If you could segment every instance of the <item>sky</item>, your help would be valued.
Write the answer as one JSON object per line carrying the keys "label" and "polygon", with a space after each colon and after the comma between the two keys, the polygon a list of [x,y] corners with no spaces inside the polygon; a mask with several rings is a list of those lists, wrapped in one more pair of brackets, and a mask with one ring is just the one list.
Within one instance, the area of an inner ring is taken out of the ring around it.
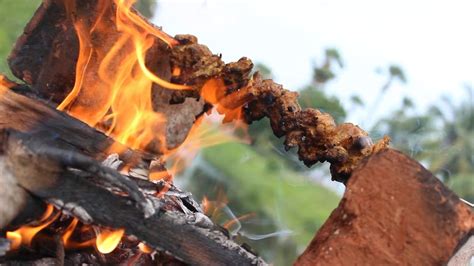
{"label": "sky", "polygon": [[474,61],[474,1],[457,1],[361,0],[355,1],[345,0],[282,1],[252,0],[159,0],[154,23],[160,26],[169,34],[188,33],[198,36],[200,43],[206,44],[215,53],[222,53],[224,61],[233,61],[243,56],[249,57],[255,62],[262,62],[271,68],[277,82],[292,90],[299,89],[310,81],[314,64],[322,61],[324,48],[338,48],[346,65],[338,72],[338,78],[326,88],[347,103],[352,95],[359,95],[370,107],[386,79],[386,75],[376,73],[376,69],[387,69],[390,64],[401,65],[408,79],[408,84],[395,83],[383,100],[376,114],[366,114],[364,108],[354,112],[349,118],[360,124],[374,116],[384,115],[400,105],[404,96],[412,97],[421,110],[434,103],[444,94],[458,100],[464,96],[464,85],[474,85],[473,65]]}

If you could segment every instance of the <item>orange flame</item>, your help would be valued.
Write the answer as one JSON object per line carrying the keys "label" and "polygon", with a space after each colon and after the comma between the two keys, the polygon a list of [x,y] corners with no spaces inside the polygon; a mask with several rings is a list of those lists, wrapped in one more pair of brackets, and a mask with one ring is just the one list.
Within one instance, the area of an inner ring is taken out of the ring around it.
{"label": "orange flame", "polygon": [[[75,75],[75,83],[71,91],[57,108],[114,137],[117,141],[135,149],[143,149],[151,143],[160,143],[164,161],[172,162],[169,172],[154,172],[150,174],[150,180],[169,179],[193,161],[201,148],[219,144],[230,141],[242,141],[233,135],[236,128],[229,127],[218,131],[211,123],[214,116],[202,117],[198,119],[189,133],[185,141],[177,148],[170,150],[166,149],[165,130],[166,117],[162,114],[155,112],[151,96],[154,83],[167,89],[180,90],[191,89],[187,85],[171,83],[155,74],[147,65],[147,53],[153,46],[157,38],[171,47],[179,44],[176,40],[149,24],[139,15],[130,9],[136,0],[98,0],[95,12],[96,16],[80,16],[78,1],[64,0],[68,17],[73,23],[79,42],[79,51]],[[95,238],[82,242],[72,241],[74,233],[80,228],[91,230],[96,227],[80,225],[78,219],[74,218],[61,236],[66,248],[82,248],[96,245],[97,250],[103,254],[111,253],[119,244],[124,234],[124,229],[112,230],[102,228]],[[224,81],[213,78],[206,82],[201,91],[201,95],[206,101],[215,105],[218,113],[225,115],[223,122],[235,121],[241,118],[242,103],[236,103],[226,99]],[[7,236],[12,242],[13,250],[23,245],[30,245],[34,236],[59,217],[60,213],[53,214],[54,208],[49,204],[47,210],[41,219],[38,226],[25,226],[15,231],[7,232]],[[227,198],[220,192],[217,201],[212,203],[205,198],[203,202],[204,213],[215,213],[227,204]],[[0,92],[15,85],[0,75]],[[149,253],[153,250],[141,242],[137,247],[144,253]],[[181,68],[173,68],[170,74],[177,77],[181,74]],[[230,220],[225,226],[230,227],[243,217]],[[113,145],[109,152],[122,152]]]}
{"label": "orange flame", "polygon": [[234,225],[239,222],[243,220],[251,218],[255,216],[255,213],[248,213],[235,218],[231,219],[223,224],[222,226],[227,229],[229,229]]}
{"label": "orange flame", "polygon": [[60,212],[53,215],[54,209],[53,205],[48,205],[46,210],[38,222],[40,224],[36,226],[23,226],[18,229],[14,231],[8,231],[6,234],[7,238],[11,241],[12,244],[10,249],[14,250],[18,249],[21,245],[30,246],[34,237],[42,230],[52,223],[59,216]]}
{"label": "orange flame", "polygon": [[[164,134],[156,134],[163,126],[166,119],[160,114],[154,111],[151,96],[153,83],[163,87],[176,90],[189,89],[187,85],[173,84],[155,75],[146,65],[146,53],[153,45],[157,37],[170,46],[176,45],[177,41],[146,22],[142,17],[131,10],[135,0],[99,0],[94,14],[98,14],[94,21],[79,15],[77,1],[66,1],[66,9],[69,17],[73,22],[78,37],[80,49],[76,66],[76,73],[75,84],[71,92],[58,107],[59,110],[66,110],[73,116],[112,135],[119,141],[132,148],[143,148],[152,141],[156,140],[163,144]],[[111,1],[116,5],[115,14],[112,8]],[[111,23],[110,16],[115,17],[115,23]],[[116,29],[118,33],[111,33],[111,29]]]}
{"label": "orange flame", "polygon": [[94,246],[95,242],[96,242],[95,239],[90,239],[86,241],[80,243],[72,241],[71,238],[76,229],[77,225],[78,225],[79,221],[77,218],[73,218],[73,219],[70,224],[66,229],[63,235],[62,236],[62,240],[64,244],[65,248],[73,249],[84,248]]}
{"label": "orange flame", "polygon": [[10,80],[5,76],[1,74],[0,75],[0,87],[9,88],[11,88],[15,86],[16,84]]}
{"label": "orange flame", "polygon": [[96,246],[99,252],[103,253],[101,254],[106,254],[110,253],[117,247],[121,240],[124,234],[125,230],[123,229],[114,230],[102,229],[97,237],[96,242]]}

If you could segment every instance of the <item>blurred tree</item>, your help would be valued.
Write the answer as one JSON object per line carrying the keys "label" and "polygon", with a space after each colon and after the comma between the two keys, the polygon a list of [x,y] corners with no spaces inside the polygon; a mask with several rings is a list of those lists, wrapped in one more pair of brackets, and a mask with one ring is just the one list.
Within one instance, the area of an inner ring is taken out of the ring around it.
{"label": "blurred tree", "polygon": [[470,201],[474,201],[474,104],[473,89],[469,86],[466,90],[467,95],[459,104],[454,104],[450,98],[444,97],[441,104],[434,105],[424,114],[414,114],[415,103],[409,99],[404,99],[401,108],[375,124],[373,134],[378,135],[388,134],[391,138],[393,146],[425,163],[430,170],[439,177],[460,196]]}
{"label": "blurred tree", "polygon": [[254,72],[259,72],[263,79],[274,79],[273,74],[270,68],[266,65],[262,63],[259,62],[255,64],[254,68]]}
{"label": "blurred tree", "polygon": [[[396,65],[389,65],[388,70],[388,77],[387,81],[383,84],[380,90],[378,95],[375,99],[371,107],[370,106],[367,110],[366,120],[365,118],[366,123],[369,123],[373,121],[372,116],[373,118],[373,114],[377,112],[381,102],[383,101],[383,98],[392,85],[394,81],[399,81],[403,83],[406,83],[407,81],[406,77],[402,68]],[[376,71],[378,72],[382,72],[383,74],[383,71]]]}
{"label": "blurred tree", "polygon": [[[472,87],[466,87],[466,97],[464,97],[460,104],[454,104],[450,98],[444,97],[443,100],[445,104],[444,113],[439,105],[431,107],[430,113],[440,126],[436,139],[429,144],[436,147],[438,152],[431,153],[429,157],[430,165],[430,169],[434,172],[440,174],[447,183],[457,184],[454,180],[457,176],[465,178],[469,176],[474,180],[474,91]],[[471,190],[468,196],[474,199],[474,187],[471,185]]]}
{"label": "blurred tree", "polygon": [[330,114],[334,117],[335,121],[339,123],[345,120],[346,115],[346,111],[339,99],[335,96],[331,96],[327,95],[325,91],[319,90],[311,85],[304,88],[300,91],[300,103],[303,108],[316,108],[322,111]]}
{"label": "blurred tree", "polygon": [[157,2],[156,0],[138,0],[135,4],[135,6],[134,6],[141,14],[147,18],[151,18],[156,10]]}
{"label": "blurred tree", "polygon": [[384,135],[389,135],[393,146],[409,155],[422,159],[428,155],[422,153],[430,151],[426,148],[426,139],[432,134],[435,129],[434,121],[430,115],[419,115],[414,113],[415,107],[412,101],[408,98],[404,98],[400,109],[396,110],[386,117],[377,121],[371,131],[371,135],[376,139],[381,137]]}
{"label": "blurred tree", "polygon": [[342,69],[343,63],[342,59],[338,50],[333,48],[329,48],[325,50],[325,58],[321,66],[316,66],[313,71],[314,72],[313,77],[313,81],[317,87],[321,87],[329,81],[335,78],[335,75],[333,67],[333,63],[336,62]]}

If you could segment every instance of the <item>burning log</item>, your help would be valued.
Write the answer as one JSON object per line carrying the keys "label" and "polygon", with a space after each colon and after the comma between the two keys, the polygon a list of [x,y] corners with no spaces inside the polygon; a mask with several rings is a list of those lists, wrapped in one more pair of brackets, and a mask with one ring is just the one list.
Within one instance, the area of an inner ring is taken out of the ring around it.
{"label": "burning log", "polygon": [[117,151],[120,151],[121,159],[126,163],[135,166],[141,166],[157,157],[153,155],[133,150],[92,128],[88,126],[84,123],[52,108],[41,102],[25,97],[13,92],[14,91],[33,91],[27,87],[10,82],[0,75],[0,116],[1,122],[0,129],[11,129],[22,132],[34,132],[47,140],[54,139],[59,147],[66,147],[85,154],[99,161],[105,160],[110,153],[110,147],[115,147]]}
{"label": "burning log", "polygon": [[[145,242],[151,247],[168,251],[185,262],[193,264],[264,264],[260,259],[231,240],[200,211],[199,205],[191,199],[190,195],[162,182],[157,184],[124,176],[113,169],[98,164],[97,160],[103,159],[107,149],[106,142],[110,145],[115,144],[113,140],[83,123],[67,115],[38,102],[17,94],[2,86],[0,102],[3,136],[3,155],[0,161],[3,173],[0,180],[9,193],[1,195],[0,200],[10,202],[0,204],[0,213],[10,213],[7,220],[1,222],[0,228],[4,228],[15,215],[24,211],[25,202],[31,193],[35,198],[51,203],[87,224],[91,223],[112,228],[123,228],[127,234],[133,235]],[[128,149],[123,149],[128,166],[145,167],[146,173],[150,164],[150,156]],[[163,198],[155,197],[162,192]]]}
{"label": "burning log", "polygon": [[[115,16],[116,6],[109,0],[85,0],[76,5],[76,1],[62,0],[45,0],[38,9],[17,42],[9,57],[9,64],[14,75],[31,86],[38,97],[48,100],[73,114],[84,112],[81,120],[91,125],[95,125],[98,119],[111,106],[106,104],[118,88],[113,88],[113,83],[121,84],[123,90],[134,91],[143,95],[152,94],[152,108],[166,117],[166,148],[173,149],[184,141],[197,116],[203,112],[204,102],[193,98],[179,99],[180,103],[170,104],[175,97],[176,91],[164,89],[162,85],[171,85],[172,71],[169,63],[170,51],[166,42],[175,43],[176,41],[151,24],[146,24],[146,30],[150,34],[142,33],[143,29],[130,29],[146,35],[146,47],[140,47],[148,52],[142,55],[148,71],[160,79],[161,83],[135,83],[131,80],[113,80],[119,71],[132,72],[133,66],[126,63],[128,54],[135,55],[135,49],[132,42],[132,37],[119,30]],[[140,15],[133,10],[122,15],[136,19]],[[74,90],[79,91],[74,99],[66,97]],[[134,95],[127,95],[124,105],[133,100]],[[85,32],[89,28],[95,27],[96,31]],[[117,52],[106,57],[109,51]]]}

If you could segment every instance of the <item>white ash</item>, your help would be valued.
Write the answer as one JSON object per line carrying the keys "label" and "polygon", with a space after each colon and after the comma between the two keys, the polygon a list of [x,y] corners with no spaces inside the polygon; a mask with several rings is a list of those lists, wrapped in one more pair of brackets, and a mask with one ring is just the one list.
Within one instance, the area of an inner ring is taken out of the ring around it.
{"label": "white ash", "polygon": [[123,163],[123,161],[121,161],[118,154],[116,153],[112,153],[114,154],[110,154],[102,163],[102,165],[113,169],[118,170],[119,168]]}
{"label": "white ash", "polygon": [[190,215],[186,215],[186,221],[190,224],[191,224],[204,228],[211,228],[215,225],[214,224],[209,217],[208,218],[205,214],[197,212],[198,213],[195,213]]}
{"label": "white ash", "polygon": [[84,208],[80,206],[76,203],[68,202],[70,203],[64,203],[62,200],[58,199],[49,199],[48,202],[52,204],[61,210],[64,214],[78,218],[79,220],[85,224],[89,224],[93,222],[93,219]]}
{"label": "white ash", "polygon": [[129,175],[133,177],[145,180],[148,180],[149,171],[143,168],[132,168],[128,171],[128,175]]}

